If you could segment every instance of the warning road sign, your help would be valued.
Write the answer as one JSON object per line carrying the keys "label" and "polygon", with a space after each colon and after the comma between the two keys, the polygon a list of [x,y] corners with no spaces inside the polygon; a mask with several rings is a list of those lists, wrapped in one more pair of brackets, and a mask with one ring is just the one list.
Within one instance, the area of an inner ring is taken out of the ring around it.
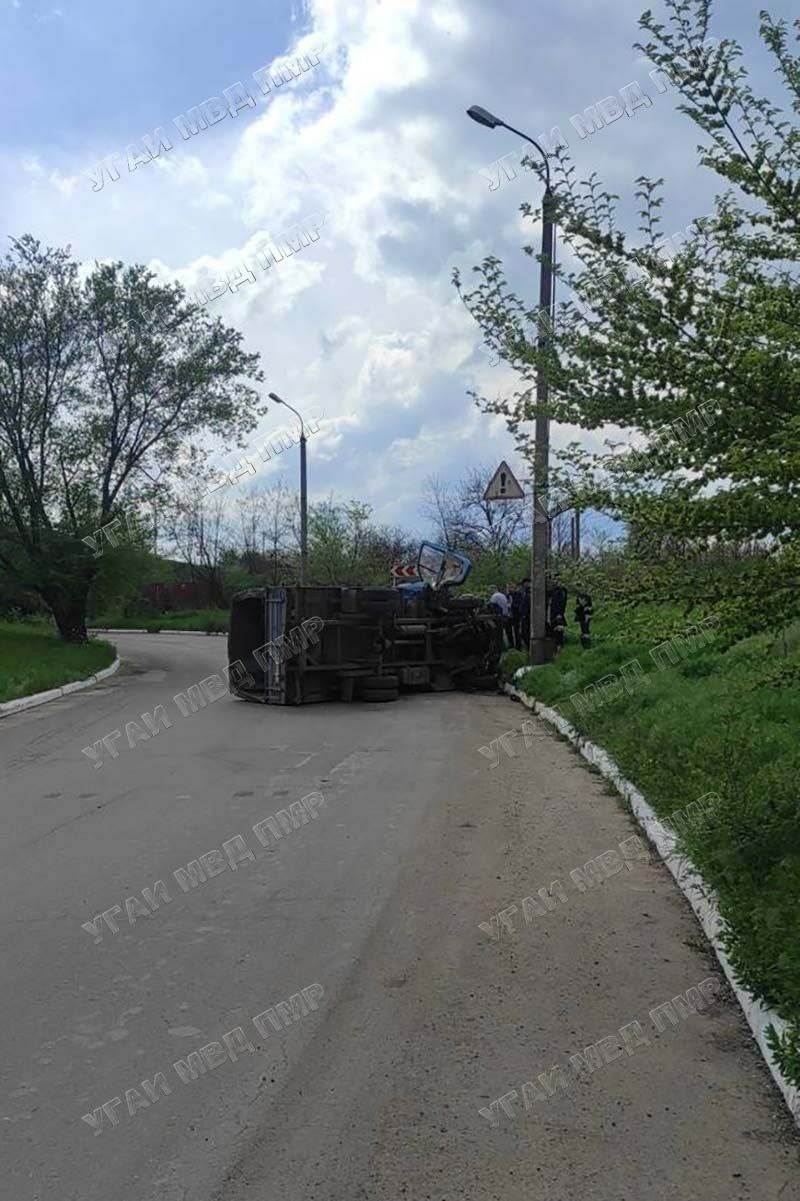
{"label": "warning road sign", "polygon": [[392,566],[391,573],[394,578],[409,579],[419,579],[416,563],[406,564],[407,565],[397,564]]}
{"label": "warning road sign", "polygon": [[524,493],[519,483],[504,460],[503,460],[487,486],[483,496],[483,500],[500,500],[523,499]]}

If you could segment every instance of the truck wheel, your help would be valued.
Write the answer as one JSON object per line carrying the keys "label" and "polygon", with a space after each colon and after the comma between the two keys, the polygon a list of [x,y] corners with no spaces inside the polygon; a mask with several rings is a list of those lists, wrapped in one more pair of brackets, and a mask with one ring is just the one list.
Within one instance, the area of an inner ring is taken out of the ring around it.
{"label": "truck wheel", "polygon": [[399,689],[379,689],[375,688],[362,691],[361,698],[364,702],[373,703],[382,703],[399,700]]}
{"label": "truck wheel", "polygon": [[478,691],[492,691],[496,690],[498,683],[497,675],[469,675],[464,678],[463,684],[467,689]]}
{"label": "truck wheel", "polygon": [[382,676],[367,676],[359,678],[359,685],[362,690],[399,690],[399,677],[395,675],[384,675]]}

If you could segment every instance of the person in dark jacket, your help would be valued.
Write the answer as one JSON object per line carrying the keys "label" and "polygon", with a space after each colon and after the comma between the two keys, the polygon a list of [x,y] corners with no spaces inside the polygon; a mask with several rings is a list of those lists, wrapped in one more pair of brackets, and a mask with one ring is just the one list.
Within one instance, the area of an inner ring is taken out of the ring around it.
{"label": "person in dark jacket", "polygon": [[593,614],[593,607],[591,598],[589,594],[585,592],[579,592],[576,597],[576,605],[574,614],[575,620],[579,623],[581,632],[581,644],[586,650],[591,646],[590,625]]}
{"label": "person in dark jacket", "polygon": [[519,649],[521,640],[520,633],[520,620],[521,616],[520,603],[520,588],[516,585],[512,585],[506,590],[510,605],[508,632],[511,646],[514,649]]}
{"label": "person in dark jacket", "polygon": [[519,615],[519,625],[520,649],[528,651],[530,642],[530,632],[531,582],[530,577],[525,577],[521,582],[520,588],[517,593],[517,611]]}
{"label": "person in dark jacket", "polygon": [[555,640],[556,653],[563,647],[566,629],[566,618],[565,613],[567,602],[567,590],[556,580],[549,591],[548,602],[548,632]]}

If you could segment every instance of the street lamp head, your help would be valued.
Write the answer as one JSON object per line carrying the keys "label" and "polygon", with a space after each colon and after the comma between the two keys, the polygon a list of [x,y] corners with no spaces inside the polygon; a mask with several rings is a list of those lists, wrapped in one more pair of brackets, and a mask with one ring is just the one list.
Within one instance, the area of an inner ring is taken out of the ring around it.
{"label": "street lamp head", "polygon": [[466,110],[469,117],[478,123],[488,127],[493,128],[504,125],[503,121],[492,114],[487,110],[480,106],[474,105]]}
{"label": "street lamp head", "polygon": [[277,403],[282,404],[284,403],[282,399],[274,392],[270,392],[268,395],[269,399],[270,399]]}

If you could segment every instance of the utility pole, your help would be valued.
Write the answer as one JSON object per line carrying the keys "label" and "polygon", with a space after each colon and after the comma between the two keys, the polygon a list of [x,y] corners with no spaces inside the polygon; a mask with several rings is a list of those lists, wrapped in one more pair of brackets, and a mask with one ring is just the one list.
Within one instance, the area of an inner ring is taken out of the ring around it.
{"label": "utility pole", "polygon": [[549,659],[547,633],[547,586],[549,513],[548,498],[550,462],[550,418],[547,410],[549,395],[549,380],[543,359],[550,345],[551,310],[553,312],[554,234],[555,198],[550,186],[550,165],[547,155],[537,141],[476,104],[466,110],[472,120],[493,130],[500,126],[528,142],[538,150],[544,164],[545,189],[542,204],[542,261],[539,270],[539,328],[537,340],[539,360],[536,378],[536,446],[533,455],[533,535],[531,545],[531,636],[530,655],[532,664],[547,663]]}
{"label": "utility pole", "polygon": [[[540,358],[537,371],[533,496],[534,518],[532,544],[531,585],[531,627],[530,664],[539,665],[548,661],[546,637],[546,578],[548,550],[549,432],[550,420],[546,409],[549,397],[549,384],[547,370]],[[541,357],[548,352],[550,341],[550,325],[552,305],[554,228],[552,219],[553,199],[548,180],[542,207],[542,261],[540,267],[540,282],[538,352]]]}
{"label": "utility pole", "polygon": [[549,381],[543,358],[549,348],[553,293],[554,243],[554,196],[551,189],[548,155],[534,139],[507,124],[480,106],[472,106],[466,112],[474,121],[490,128],[502,127],[519,136],[533,145],[543,158],[546,185],[542,206],[542,246],[540,270],[539,325],[537,344],[539,355],[536,386],[535,442],[533,484],[533,517],[531,583],[530,660],[532,665],[541,665],[549,660],[546,632],[546,577],[548,552],[549,418],[547,408],[549,393]]}

